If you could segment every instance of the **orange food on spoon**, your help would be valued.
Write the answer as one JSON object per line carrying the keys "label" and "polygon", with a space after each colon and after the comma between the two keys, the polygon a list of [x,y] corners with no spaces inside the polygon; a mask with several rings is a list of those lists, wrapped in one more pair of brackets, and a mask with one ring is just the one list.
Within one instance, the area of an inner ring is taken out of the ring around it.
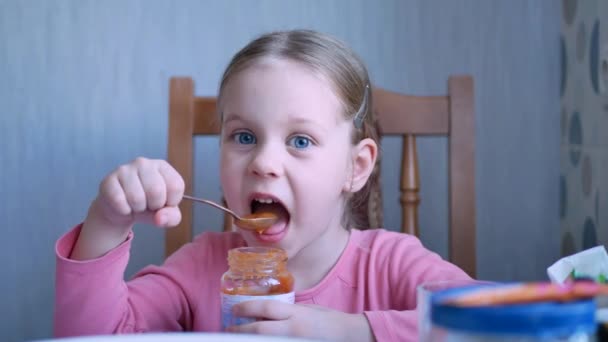
{"label": "orange food on spoon", "polygon": [[[264,230],[268,229],[271,225],[267,224],[270,218],[273,224],[275,222],[278,220],[278,216],[274,213],[268,212],[262,211],[264,212],[258,212],[244,216],[241,218],[246,221],[235,220],[235,224],[241,228],[249,230],[255,230],[258,234],[262,234]],[[264,219],[259,222],[253,221],[258,219]]]}

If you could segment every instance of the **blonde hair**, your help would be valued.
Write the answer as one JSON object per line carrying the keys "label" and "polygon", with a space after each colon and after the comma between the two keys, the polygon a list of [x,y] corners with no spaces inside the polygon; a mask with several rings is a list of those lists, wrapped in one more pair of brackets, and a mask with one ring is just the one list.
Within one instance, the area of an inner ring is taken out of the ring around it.
{"label": "blonde hair", "polygon": [[[379,145],[379,136],[372,108],[372,98],[371,85],[366,67],[359,57],[341,41],[328,35],[309,30],[291,30],[289,31],[279,31],[265,34],[252,41],[238,52],[231,60],[224,73],[220,83],[218,100],[221,102],[223,90],[231,77],[262,59],[270,57],[279,58],[297,62],[324,76],[331,82],[336,95],[340,100],[343,106],[345,118],[353,121],[355,126],[351,142],[355,144],[366,138],[371,138]],[[379,193],[379,157],[369,180],[363,188],[348,198],[344,215],[344,224],[348,226],[353,225],[363,229],[373,226],[378,227],[382,225],[381,201]]]}

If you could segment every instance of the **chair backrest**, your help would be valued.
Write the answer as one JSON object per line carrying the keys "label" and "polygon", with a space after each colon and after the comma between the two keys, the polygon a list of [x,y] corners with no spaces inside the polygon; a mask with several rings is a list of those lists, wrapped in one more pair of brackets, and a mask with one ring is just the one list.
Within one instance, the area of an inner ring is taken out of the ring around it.
{"label": "chair backrest", "polygon": [[[376,113],[378,128],[381,136],[396,135],[403,137],[402,161],[400,186],[402,211],[402,224],[401,231],[418,236],[419,176],[416,136],[425,135],[446,136],[448,140],[448,159],[449,260],[467,272],[470,276],[475,277],[476,273],[475,156],[474,80],[469,76],[450,76],[447,83],[448,95],[436,96],[414,96],[397,93],[378,88],[373,89],[373,109]],[[215,97],[195,97],[193,79],[185,77],[175,77],[170,79],[168,160],[184,178],[187,193],[193,193],[193,137],[203,135],[218,135],[220,130]],[[180,225],[166,232],[165,254],[169,255],[192,238],[192,203],[183,200],[180,206],[183,218]],[[370,226],[382,226],[381,195],[372,196],[365,210],[369,211]],[[231,230],[232,224],[227,215],[224,221],[224,230]],[[381,189],[371,189],[379,194]]]}

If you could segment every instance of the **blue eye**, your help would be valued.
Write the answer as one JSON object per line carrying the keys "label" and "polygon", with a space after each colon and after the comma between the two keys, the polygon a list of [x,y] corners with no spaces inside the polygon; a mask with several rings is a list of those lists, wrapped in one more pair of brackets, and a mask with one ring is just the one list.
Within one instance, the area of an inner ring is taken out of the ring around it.
{"label": "blue eye", "polygon": [[310,146],[311,141],[308,137],[299,135],[301,136],[295,136],[289,139],[288,144],[297,149],[304,149]]}
{"label": "blue eye", "polygon": [[234,140],[239,144],[247,145],[256,143],[256,139],[254,135],[250,133],[246,132],[240,132],[234,134]]}

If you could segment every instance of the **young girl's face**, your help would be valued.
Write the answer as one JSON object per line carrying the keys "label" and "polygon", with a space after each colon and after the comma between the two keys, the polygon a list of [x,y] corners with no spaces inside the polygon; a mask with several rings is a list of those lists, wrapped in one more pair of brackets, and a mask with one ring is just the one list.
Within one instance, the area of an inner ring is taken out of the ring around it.
{"label": "young girl's face", "polygon": [[[349,178],[352,122],[344,118],[341,104],[326,78],[298,63],[281,59],[265,59],[233,75],[223,90],[221,108],[223,122],[221,140],[221,179],[224,195],[229,207],[239,214],[249,214],[253,211],[262,210],[275,212],[281,218],[278,223],[263,233],[241,231],[249,245],[270,245],[284,248],[291,258],[306,249],[314,253],[336,235],[344,233],[341,223],[345,200],[344,196],[350,185]],[[277,202],[270,204],[262,202]]]}

